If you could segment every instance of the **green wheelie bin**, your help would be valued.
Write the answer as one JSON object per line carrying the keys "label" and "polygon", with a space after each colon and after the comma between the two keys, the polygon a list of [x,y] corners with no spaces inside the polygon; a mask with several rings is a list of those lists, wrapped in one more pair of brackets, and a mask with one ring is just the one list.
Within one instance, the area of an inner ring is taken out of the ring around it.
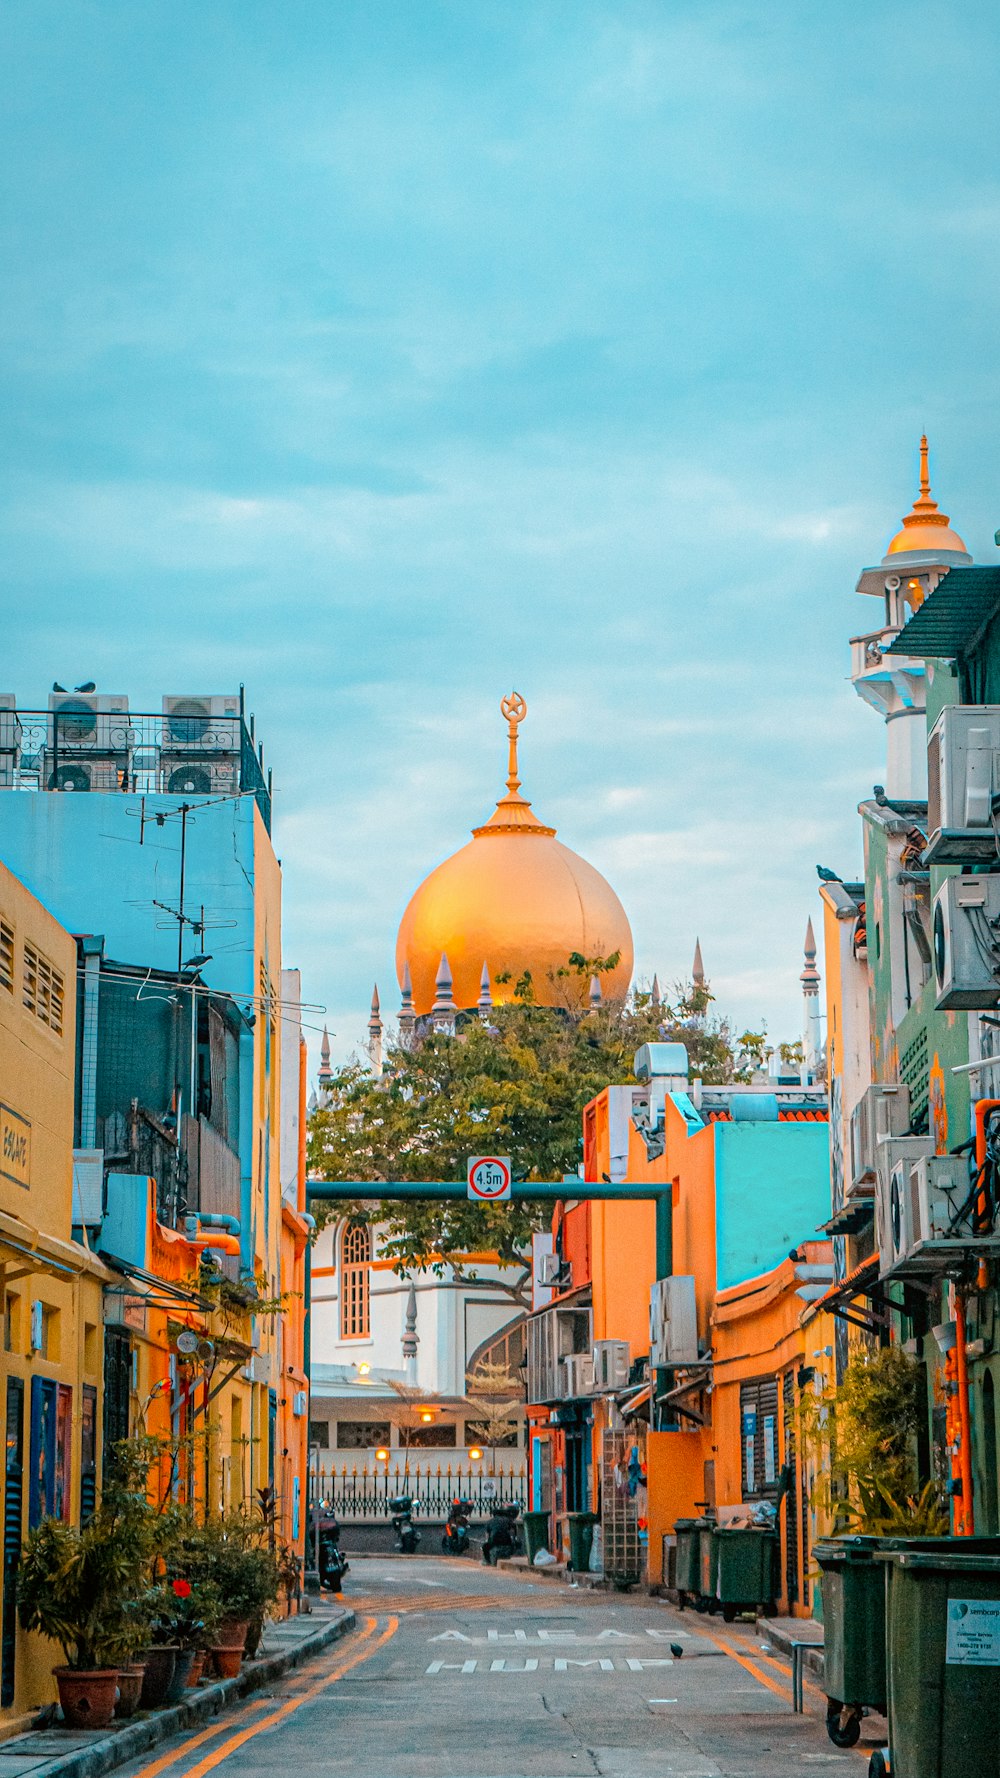
{"label": "green wheelie bin", "polygon": [[533,1510],[524,1512],[521,1521],[524,1529],[525,1551],[529,1563],[533,1563],[535,1557],[540,1550],[548,1548],[550,1512],[546,1511]]}
{"label": "green wheelie bin", "polygon": [[969,1539],[946,1537],[920,1543],[919,1547],[884,1547],[877,1560],[887,1567],[886,1606],[889,1754],[873,1753],[869,1771],[873,1778],[891,1770],[892,1778],[999,1778],[1000,1761],[1000,1554],[967,1553]]}
{"label": "green wheelie bin", "polygon": [[874,1559],[883,1542],[875,1536],[846,1535],[817,1541],[812,1552],[821,1570],[824,1640],[824,1666],[827,1701],[826,1727],[831,1740],[839,1747],[854,1746],[860,1737],[862,1710],[866,1707],[886,1712],[885,1569]]}
{"label": "green wheelie bin", "polygon": [[675,1520],[676,1552],[676,1583],[679,1607],[683,1609],[689,1602],[693,1604],[700,1592],[700,1550],[699,1521],[688,1517]]}
{"label": "green wheelie bin", "polygon": [[698,1537],[698,1591],[695,1603],[697,1611],[714,1613],[717,1609],[718,1546],[715,1540],[716,1524],[714,1519],[704,1517],[696,1521]]}
{"label": "green wheelie bin", "polygon": [[569,1533],[569,1569],[575,1572],[586,1572],[588,1568],[594,1528],[599,1516],[589,1511],[574,1511],[567,1513]]}
{"label": "green wheelie bin", "polygon": [[726,1621],[731,1622],[740,1611],[755,1610],[763,1614],[771,1607],[778,1590],[778,1536],[776,1530],[758,1526],[728,1525],[715,1527],[714,1540],[717,1550],[717,1597]]}

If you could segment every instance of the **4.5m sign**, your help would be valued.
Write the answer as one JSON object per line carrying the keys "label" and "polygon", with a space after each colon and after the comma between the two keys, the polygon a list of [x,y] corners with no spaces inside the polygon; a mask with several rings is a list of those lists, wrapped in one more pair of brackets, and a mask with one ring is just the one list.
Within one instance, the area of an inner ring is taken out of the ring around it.
{"label": "4.5m sign", "polygon": [[488,1202],[506,1201],[511,1199],[512,1166],[511,1157],[479,1156],[469,1158],[467,1166],[467,1187],[469,1201]]}

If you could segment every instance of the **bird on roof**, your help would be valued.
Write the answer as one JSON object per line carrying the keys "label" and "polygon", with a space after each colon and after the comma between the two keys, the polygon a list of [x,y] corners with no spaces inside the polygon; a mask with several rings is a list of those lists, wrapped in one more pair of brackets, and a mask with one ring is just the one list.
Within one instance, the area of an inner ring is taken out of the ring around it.
{"label": "bird on roof", "polygon": [[88,681],[74,688],[76,692],[86,694],[93,693],[96,689],[96,683],[92,681]]}
{"label": "bird on roof", "polygon": [[840,882],[842,879],[839,873],[821,865],[816,865],[817,874],[820,880],[824,882]]}
{"label": "bird on roof", "polygon": [[65,693],[67,689],[57,682],[54,682],[52,688],[53,693]]}

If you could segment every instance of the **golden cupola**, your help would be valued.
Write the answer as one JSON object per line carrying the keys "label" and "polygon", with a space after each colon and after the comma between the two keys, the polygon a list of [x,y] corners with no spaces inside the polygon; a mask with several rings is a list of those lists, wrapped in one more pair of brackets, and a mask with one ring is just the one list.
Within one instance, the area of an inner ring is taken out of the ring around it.
{"label": "golden cupola", "polygon": [[501,711],[508,724],[509,755],[507,788],[487,822],[473,830],[472,840],[436,868],[414,893],[402,917],[396,945],[396,973],[404,993],[412,985],[412,1011],[418,1018],[432,1012],[443,955],[447,957],[454,1005],[460,1011],[482,1006],[485,976],[494,1002],[513,1000],[517,982],[528,972],[537,1003],[565,1007],[586,1002],[590,976],[570,969],[569,956],[604,960],[618,953],[616,966],[599,974],[603,998],[622,998],[630,987],[634,944],[627,916],[616,894],[599,872],[556,838],[556,829],[542,824],[521,792],[518,771],[518,730],[528,706],[515,692],[502,700]]}
{"label": "golden cupola", "polygon": [[971,563],[972,559],[963,540],[951,527],[948,516],[941,512],[930,492],[928,438],[923,434],[920,443],[920,490],[911,510],[903,519],[902,529],[891,539],[883,565],[890,566],[901,556],[917,555],[921,557],[931,557],[947,566]]}

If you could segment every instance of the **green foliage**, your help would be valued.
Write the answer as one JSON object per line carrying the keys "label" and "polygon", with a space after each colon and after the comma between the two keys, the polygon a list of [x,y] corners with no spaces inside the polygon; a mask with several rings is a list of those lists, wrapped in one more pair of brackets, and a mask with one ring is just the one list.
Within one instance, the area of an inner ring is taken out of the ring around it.
{"label": "green foliage", "polygon": [[277,1556],[266,1544],[266,1526],[262,1520],[236,1511],[193,1528],[170,1556],[171,1567],[199,1586],[208,1586],[218,1595],[222,1616],[252,1621],[263,1618],[277,1598],[280,1578]]}
{"label": "green foliage", "polygon": [[[411,1051],[390,1047],[381,1079],[354,1062],[335,1074],[328,1105],[314,1113],[310,1126],[309,1171],[323,1180],[464,1180],[468,1155],[490,1151],[511,1155],[517,1177],[550,1180],[575,1171],[580,1161],[583,1106],[610,1084],[632,1081],[634,1053],[647,1041],[685,1042],[692,1071],[710,1084],[739,1078],[739,1061],[728,1022],[709,1014],[712,997],[707,985],[677,985],[670,1005],[653,1006],[649,992],[636,992],[626,1001],[581,1014],[534,1005],[530,983],[518,982],[516,1002],[494,1009],[487,1029],[475,1015],[464,1016],[455,1038],[431,1033]],[[440,1276],[450,1264],[474,1279],[475,1267],[462,1266],[461,1255],[495,1251],[505,1266],[522,1268],[532,1232],[548,1224],[550,1210],[543,1204],[473,1205],[465,1201],[396,1204],[367,1200],[350,1205],[316,1206],[319,1224],[344,1215],[381,1224],[385,1231],[384,1251],[397,1262],[397,1270],[431,1270]],[[614,959],[569,957],[566,974],[591,974],[614,967]],[[506,1287],[520,1301],[523,1279]]]}
{"label": "green foliage", "polygon": [[867,1535],[877,1536],[934,1537],[946,1535],[949,1529],[949,1516],[939,1482],[929,1481],[919,1495],[910,1495],[901,1499],[894,1497],[883,1483],[859,1481],[856,1489],[857,1505],[849,1505],[844,1513],[847,1529]]}
{"label": "green foliage", "polygon": [[208,1579],[192,1579],[179,1575],[164,1581],[153,1591],[151,1601],[151,1640],[155,1643],[178,1646],[184,1649],[207,1649],[213,1645],[213,1639],[223,1615],[223,1601],[218,1586]]}
{"label": "green foliage", "polygon": [[851,1358],[840,1385],[813,1399],[804,1429],[807,1445],[819,1459],[820,1483],[826,1505],[841,1528],[869,1535],[939,1535],[947,1529],[947,1515],[938,1484],[930,1483],[920,1493],[915,1451],[916,1433],[924,1411],[923,1374],[920,1365],[896,1344],[873,1351],[858,1349]]}

